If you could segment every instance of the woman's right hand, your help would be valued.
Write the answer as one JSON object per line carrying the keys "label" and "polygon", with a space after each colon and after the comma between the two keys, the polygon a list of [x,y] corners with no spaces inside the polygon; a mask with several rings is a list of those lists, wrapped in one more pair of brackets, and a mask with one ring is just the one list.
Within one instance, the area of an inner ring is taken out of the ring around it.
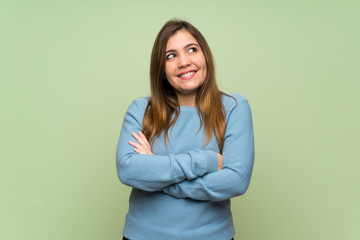
{"label": "woman's right hand", "polygon": [[218,164],[217,171],[221,170],[223,165],[223,159],[221,154],[217,153],[216,152],[218,159]]}
{"label": "woman's right hand", "polygon": [[150,144],[149,144],[148,140],[147,140],[145,135],[140,131],[139,130],[139,134],[137,134],[133,132],[132,135],[137,141],[138,142],[131,141],[130,139],[129,144],[132,145],[134,147],[134,151],[140,154],[148,154],[153,155]]}

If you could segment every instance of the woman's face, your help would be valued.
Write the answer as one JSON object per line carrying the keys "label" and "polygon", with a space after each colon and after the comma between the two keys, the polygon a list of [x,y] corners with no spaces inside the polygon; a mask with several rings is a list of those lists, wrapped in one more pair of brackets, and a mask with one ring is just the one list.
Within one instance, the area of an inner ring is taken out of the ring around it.
{"label": "woman's face", "polygon": [[185,97],[188,99],[193,97],[194,103],[197,89],[200,87],[205,80],[207,70],[205,57],[196,39],[186,30],[179,30],[172,36],[169,39],[166,46],[166,51],[165,74],[168,81],[175,90],[181,106],[181,99]]}

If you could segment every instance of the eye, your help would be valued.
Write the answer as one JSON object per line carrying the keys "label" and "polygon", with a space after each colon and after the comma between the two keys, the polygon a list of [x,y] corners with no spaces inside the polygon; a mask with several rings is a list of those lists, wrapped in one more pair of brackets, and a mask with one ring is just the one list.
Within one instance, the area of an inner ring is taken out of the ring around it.
{"label": "eye", "polygon": [[197,48],[193,47],[189,49],[189,52],[192,53],[197,52]]}
{"label": "eye", "polygon": [[171,53],[172,54],[168,54],[166,57],[167,59],[171,59],[175,57],[175,54]]}

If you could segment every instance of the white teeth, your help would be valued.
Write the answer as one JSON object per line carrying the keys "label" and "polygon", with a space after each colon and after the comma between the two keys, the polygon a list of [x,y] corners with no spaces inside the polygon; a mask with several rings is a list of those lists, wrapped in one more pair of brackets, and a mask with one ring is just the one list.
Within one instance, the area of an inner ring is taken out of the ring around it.
{"label": "white teeth", "polygon": [[195,74],[195,72],[188,72],[188,73],[181,75],[180,74],[180,78],[184,77],[188,77]]}

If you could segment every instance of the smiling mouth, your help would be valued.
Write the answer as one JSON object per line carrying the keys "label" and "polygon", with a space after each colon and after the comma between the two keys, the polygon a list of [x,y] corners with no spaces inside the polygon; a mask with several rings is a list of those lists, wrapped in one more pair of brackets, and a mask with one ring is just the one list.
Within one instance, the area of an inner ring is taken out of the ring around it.
{"label": "smiling mouth", "polygon": [[189,72],[188,72],[184,74],[178,75],[179,78],[183,80],[187,80],[190,79],[195,76],[195,75],[197,71],[191,71]]}

